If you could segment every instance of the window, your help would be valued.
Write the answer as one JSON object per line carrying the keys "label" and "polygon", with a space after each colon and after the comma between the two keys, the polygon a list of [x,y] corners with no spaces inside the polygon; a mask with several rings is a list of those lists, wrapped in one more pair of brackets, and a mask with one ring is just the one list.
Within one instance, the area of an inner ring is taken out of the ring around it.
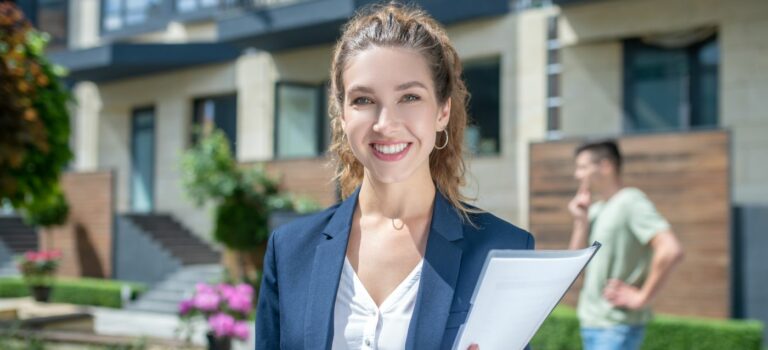
{"label": "window", "polygon": [[[237,155],[237,94],[226,95],[211,97],[207,97],[195,99],[193,103],[193,126],[202,126],[208,123],[214,128],[222,130],[229,140],[230,148],[233,155]],[[192,132],[192,144],[196,143],[197,139],[197,132]]]}
{"label": "window", "polygon": [[166,7],[163,0],[102,0],[102,26],[104,30],[109,31],[119,30],[128,27],[140,25],[150,21],[151,18],[162,17]]}
{"label": "window", "polygon": [[561,83],[560,44],[558,30],[558,16],[550,16],[547,20],[547,73],[546,71],[547,86],[546,90],[547,96],[546,106],[547,110],[547,133],[550,138],[555,138],[559,137],[561,125],[561,111],[562,105],[561,94],[562,90]]}
{"label": "window", "polygon": [[275,157],[280,158],[315,157],[321,154],[328,142],[328,122],[324,111],[325,107],[324,98],[326,89],[324,84],[308,84],[279,82],[276,86],[275,137]]}
{"label": "window", "polygon": [[718,82],[719,50],[716,36],[684,47],[664,47],[648,43],[638,39],[628,40],[624,44],[625,58],[625,85],[624,106],[626,115],[625,130],[631,132],[678,130],[713,127],[718,125]]}
{"label": "window", "polygon": [[183,13],[198,12],[196,11],[216,10],[222,8],[231,7],[237,4],[239,0],[175,0],[175,6],[176,12]]}
{"label": "window", "polygon": [[38,5],[36,24],[40,30],[47,33],[51,36],[51,40],[47,49],[49,51],[65,50],[67,46],[67,13],[68,9],[66,0],[39,0]]}
{"label": "window", "polygon": [[141,213],[150,212],[154,209],[155,135],[155,111],[153,107],[137,109],[132,112],[131,143],[130,206],[132,211]]}
{"label": "window", "polygon": [[464,63],[464,79],[471,96],[469,102],[469,114],[470,122],[465,134],[465,140],[466,146],[470,152],[480,155],[491,155],[498,154],[500,149],[500,62],[499,57],[489,59],[475,60]]}

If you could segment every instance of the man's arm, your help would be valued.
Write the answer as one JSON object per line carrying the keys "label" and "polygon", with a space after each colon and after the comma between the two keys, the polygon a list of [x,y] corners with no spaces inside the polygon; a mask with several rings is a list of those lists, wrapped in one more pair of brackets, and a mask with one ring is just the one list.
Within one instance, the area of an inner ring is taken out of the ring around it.
{"label": "man's arm", "polygon": [[569,203],[568,208],[573,218],[573,227],[569,245],[569,249],[581,249],[586,247],[588,243],[589,225],[588,213],[591,202],[591,194],[589,191],[589,187],[588,180],[583,180],[577,193]]}
{"label": "man's arm", "polygon": [[569,249],[581,249],[587,246],[587,241],[589,229],[589,223],[587,219],[574,219],[573,227],[570,241],[569,245]]}
{"label": "man's arm", "polygon": [[665,283],[674,267],[682,261],[684,255],[682,247],[679,241],[671,230],[667,229],[658,233],[651,239],[649,243],[653,251],[653,255],[650,268],[649,274],[644,284],[639,289],[635,287],[618,280],[610,280],[604,291],[604,295],[606,299],[616,306],[632,309],[639,309],[649,304],[654,300],[662,286]]}

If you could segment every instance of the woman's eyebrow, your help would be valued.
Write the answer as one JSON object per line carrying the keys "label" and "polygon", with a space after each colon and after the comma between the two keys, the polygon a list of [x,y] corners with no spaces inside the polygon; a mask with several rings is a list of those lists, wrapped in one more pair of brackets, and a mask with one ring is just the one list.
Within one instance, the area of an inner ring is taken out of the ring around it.
{"label": "woman's eyebrow", "polygon": [[409,81],[411,82],[404,83],[397,86],[396,89],[397,91],[404,90],[408,89],[412,87],[420,87],[426,90],[428,90],[426,86],[420,82],[416,81]]}
{"label": "woman's eyebrow", "polygon": [[372,94],[374,93],[373,89],[370,88],[365,86],[358,85],[354,85],[349,88],[347,92],[348,93],[358,92]]}

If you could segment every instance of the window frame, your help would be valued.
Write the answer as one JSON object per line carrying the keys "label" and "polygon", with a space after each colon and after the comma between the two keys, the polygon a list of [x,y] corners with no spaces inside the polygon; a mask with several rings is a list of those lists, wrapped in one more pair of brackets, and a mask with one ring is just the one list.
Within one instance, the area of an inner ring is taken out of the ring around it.
{"label": "window frame", "polygon": [[686,101],[682,101],[677,107],[685,107],[685,115],[678,115],[680,126],[676,127],[660,129],[638,129],[636,123],[637,117],[632,116],[631,97],[634,93],[633,80],[629,75],[632,56],[632,51],[645,47],[656,47],[652,45],[643,43],[638,37],[622,40],[622,108],[621,129],[624,134],[645,134],[669,132],[685,132],[718,129],[721,120],[720,105],[721,80],[719,75],[723,59],[719,55],[715,73],[717,81],[715,94],[717,99],[715,105],[716,121],[715,125],[693,125],[693,121],[701,109],[701,100],[696,92],[697,85],[701,78],[702,65],[697,60],[697,55],[701,49],[715,42],[720,55],[721,51],[721,43],[719,34],[715,33],[707,38],[677,50],[685,53],[689,71],[687,86],[685,93]]}
{"label": "window frame", "polygon": [[[462,78],[465,83],[467,82],[466,76],[467,68],[471,69],[473,64],[479,64],[483,62],[487,62],[494,61],[497,65],[498,69],[498,73],[497,77],[498,81],[498,115],[497,140],[497,151],[488,153],[472,152],[466,144],[467,141],[465,137],[465,147],[472,158],[491,158],[503,156],[504,150],[502,126],[503,114],[503,96],[502,92],[503,86],[503,57],[501,53],[495,53],[495,54],[462,59],[463,72],[462,73]],[[469,102],[467,106],[467,128],[479,121],[470,113],[472,101],[471,95],[472,93],[467,85],[467,89],[470,94]]]}
{"label": "window frame", "polygon": [[[327,95],[327,79],[320,83],[313,83],[290,80],[280,80],[274,83],[274,102],[273,125],[273,159],[278,160],[314,159],[321,158],[325,155],[326,139],[331,131],[326,127],[330,124],[324,121],[327,117],[327,102],[325,98]],[[316,97],[318,98],[318,106],[315,117],[319,127],[316,131],[315,154],[310,156],[282,156],[279,154],[280,112],[280,88],[284,86],[290,86],[307,88],[311,88],[315,90]]]}

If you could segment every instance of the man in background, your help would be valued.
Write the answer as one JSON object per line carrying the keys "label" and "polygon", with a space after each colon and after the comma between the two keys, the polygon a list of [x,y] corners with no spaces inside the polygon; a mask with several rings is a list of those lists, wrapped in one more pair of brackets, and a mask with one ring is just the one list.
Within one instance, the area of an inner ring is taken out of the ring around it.
{"label": "man in background", "polygon": [[574,175],[580,183],[579,190],[568,206],[573,218],[573,229],[569,249],[578,249],[586,247],[588,242],[599,241],[603,246],[587,267],[578,304],[578,313],[585,350],[639,349],[643,341],[645,326],[652,316],[650,306],[674,267],[682,260],[683,251],[668,222],[659,214],[651,201],[639,189],[622,186],[622,158],[615,140],[583,144],[575,152],[576,169]]}

